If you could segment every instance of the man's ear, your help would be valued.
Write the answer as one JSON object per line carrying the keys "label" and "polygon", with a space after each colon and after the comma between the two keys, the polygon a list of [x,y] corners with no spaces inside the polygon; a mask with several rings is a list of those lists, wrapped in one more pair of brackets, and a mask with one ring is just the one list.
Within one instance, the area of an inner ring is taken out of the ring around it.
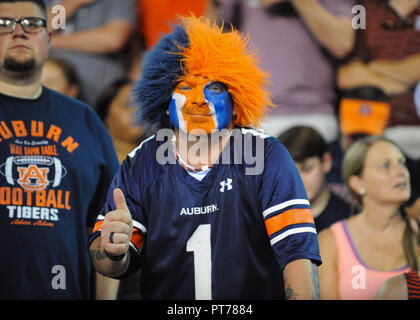
{"label": "man's ear", "polygon": [[169,116],[169,109],[167,109],[165,113],[167,113],[165,114]]}
{"label": "man's ear", "polygon": [[50,31],[48,31],[48,47],[49,51],[51,48],[51,44],[52,32]]}
{"label": "man's ear", "polygon": [[332,167],[333,162],[332,157],[330,152],[325,152],[323,156],[322,157],[322,165],[324,173],[327,174],[329,173]]}

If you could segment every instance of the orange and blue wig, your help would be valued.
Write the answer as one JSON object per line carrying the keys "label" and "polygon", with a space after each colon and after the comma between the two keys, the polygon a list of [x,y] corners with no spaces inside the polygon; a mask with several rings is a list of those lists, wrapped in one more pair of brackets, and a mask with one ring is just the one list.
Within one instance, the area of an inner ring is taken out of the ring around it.
{"label": "orange and blue wig", "polygon": [[267,108],[273,106],[267,89],[268,81],[268,75],[258,67],[258,60],[248,47],[248,38],[232,28],[230,32],[224,32],[222,28],[211,22],[207,18],[185,17],[180,19],[180,23],[174,26],[172,33],[164,35],[152,50],[145,55],[141,76],[134,89],[134,93],[139,106],[140,121],[145,129],[153,132],[165,128],[172,128],[167,112],[175,89],[179,83],[193,77],[205,78],[210,81],[224,83],[232,99],[234,112],[233,122],[237,126],[258,128],[266,113]]}

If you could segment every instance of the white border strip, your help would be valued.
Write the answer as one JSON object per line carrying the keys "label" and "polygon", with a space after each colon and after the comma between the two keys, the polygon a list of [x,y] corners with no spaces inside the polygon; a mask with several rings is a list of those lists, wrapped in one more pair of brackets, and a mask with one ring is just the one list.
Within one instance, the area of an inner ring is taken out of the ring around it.
{"label": "white border strip", "polygon": [[276,211],[282,210],[283,209],[289,206],[300,204],[305,205],[311,206],[308,200],[306,199],[293,199],[295,200],[290,200],[279,204],[269,208],[263,211],[263,216],[264,218],[268,215]]}
{"label": "white border strip", "polygon": [[138,146],[129,153],[128,155],[130,158],[134,158],[135,154],[136,154],[137,150],[141,149],[141,148],[145,142],[146,142],[154,138],[156,136],[154,135],[151,136],[140,143],[140,145]]}
{"label": "white border strip", "polygon": [[270,242],[272,246],[278,242],[282,240],[290,235],[299,233],[303,233],[308,232],[317,234],[317,232],[315,228],[313,227],[299,227],[301,228],[296,228],[288,230],[270,240]]}
{"label": "white border strip", "polygon": [[137,254],[139,251],[134,244],[130,241],[129,244],[129,246],[133,248]]}
{"label": "white border strip", "polygon": [[140,223],[134,220],[133,221],[133,227],[136,227],[138,229],[144,234],[147,232],[146,228]]}

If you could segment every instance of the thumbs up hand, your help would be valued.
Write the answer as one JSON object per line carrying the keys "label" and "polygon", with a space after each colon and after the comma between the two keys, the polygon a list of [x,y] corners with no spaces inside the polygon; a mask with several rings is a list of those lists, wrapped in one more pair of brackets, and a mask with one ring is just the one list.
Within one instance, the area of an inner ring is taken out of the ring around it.
{"label": "thumbs up hand", "polygon": [[108,253],[113,256],[118,256],[124,254],[128,251],[130,241],[133,231],[133,223],[131,215],[126,203],[124,195],[120,188],[115,188],[113,193],[116,210],[108,212],[105,216],[101,229],[101,240],[103,247],[106,251]]}

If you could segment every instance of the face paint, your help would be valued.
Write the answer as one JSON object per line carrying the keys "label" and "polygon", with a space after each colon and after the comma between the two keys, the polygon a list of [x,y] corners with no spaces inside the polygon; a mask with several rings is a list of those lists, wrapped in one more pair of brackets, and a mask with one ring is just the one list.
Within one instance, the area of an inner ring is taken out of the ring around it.
{"label": "face paint", "polygon": [[230,124],[232,120],[233,112],[233,102],[231,97],[225,85],[219,82],[215,82],[207,85],[204,89],[204,94],[205,98],[209,105],[216,115],[216,123],[217,121],[216,129],[221,130],[227,128]]}
{"label": "face paint", "polygon": [[212,82],[202,77],[192,76],[181,82],[175,88],[169,108],[169,116],[172,123],[179,129],[188,133],[194,133],[193,130],[198,129],[204,130],[209,135],[215,129],[220,130],[228,127],[232,121],[233,107],[233,103],[230,95],[226,88],[222,83]]}

